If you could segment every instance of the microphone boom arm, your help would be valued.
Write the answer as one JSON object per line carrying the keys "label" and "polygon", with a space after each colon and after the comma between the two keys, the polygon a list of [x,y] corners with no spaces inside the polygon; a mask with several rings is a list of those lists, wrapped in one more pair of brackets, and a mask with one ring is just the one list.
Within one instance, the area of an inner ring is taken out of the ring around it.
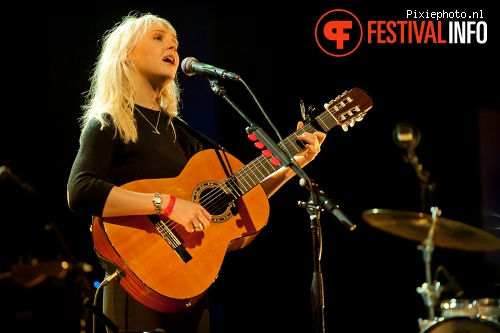
{"label": "microphone boom arm", "polygon": [[[356,227],[339,208],[340,207],[324,194],[325,193],[317,188],[317,184],[309,177],[290,154],[286,154],[270,136],[259,126],[248,117],[227,95],[224,87],[220,86],[217,79],[208,78],[212,90],[216,95],[221,97],[229,103],[242,117],[249,125],[246,131],[250,134],[255,134],[258,139],[278,158],[283,166],[292,168],[293,171],[300,177],[301,186],[306,187],[311,191],[318,200],[317,204],[329,211],[344,225],[352,232]],[[239,81],[244,82],[240,76]],[[309,183],[309,186],[301,185],[304,184]],[[286,144],[282,146],[286,148]]]}

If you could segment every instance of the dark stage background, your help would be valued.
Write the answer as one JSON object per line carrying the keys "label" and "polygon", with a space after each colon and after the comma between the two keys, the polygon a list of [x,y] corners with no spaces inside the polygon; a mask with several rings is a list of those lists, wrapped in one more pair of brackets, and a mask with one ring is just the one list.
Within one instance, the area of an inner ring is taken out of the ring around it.
{"label": "dark stage background", "polygon": [[[310,1],[295,5],[266,2],[150,1],[101,2],[27,5],[18,1],[7,14],[11,20],[3,20],[4,111],[1,120],[0,166],[4,166],[1,185],[2,267],[3,322],[17,332],[48,331],[69,333],[92,329],[90,320],[82,305],[84,297],[93,296],[92,282],[102,280],[103,272],[93,252],[89,220],[75,215],[67,208],[65,184],[78,147],[80,107],[98,51],[98,41],[104,32],[131,10],[150,11],[169,19],[179,32],[181,60],[188,56],[237,73],[245,80],[283,137],[293,132],[300,117],[299,100],[318,109],[344,91],[358,86],[372,97],[374,105],[363,120],[345,132],[337,126],[329,132],[321,153],[305,170],[358,227],[351,233],[330,213],[321,214],[323,247],[321,262],[324,284],[324,321],[326,332],[353,331],[418,332],[417,320],[427,316],[422,297],[415,290],[426,281],[422,253],[417,248],[418,242],[392,235],[368,225],[362,218],[363,211],[378,208],[416,212],[420,210],[420,184],[415,172],[403,159],[404,151],[393,143],[392,132],[398,122],[409,122],[421,131],[421,142],[414,151],[436,185],[432,202],[442,210],[442,217],[473,226],[500,237],[499,144],[498,54],[493,48],[500,43],[500,31],[496,14],[483,0],[466,7],[451,7],[434,3],[432,7],[414,4],[395,6],[378,3]],[[213,333],[295,331],[314,332],[310,294],[313,270],[312,235],[308,213],[296,204],[309,199],[309,193],[300,186],[297,177],[270,199],[271,211],[268,224],[248,247],[228,254],[211,291]],[[487,44],[370,44],[363,42],[353,54],[339,59],[321,52],[314,38],[315,25],[321,16],[332,9],[348,9],[363,22],[370,20],[406,20],[406,10],[482,11],[488,30]],[[178,69],[183,90],[183,117],[199,130],[214,139],[245,164],[260,154],[246,137],[247,123],[227,102],[214,95],[204,76],[188,77]],[[474,252],[436,247],[432,257],[432,270],[443,264],[464,289],[463,299],[500,298],[500,260],[497,252]],[[43,280],[29,289],[13,281],[12,266],[33,257],[48,263],[62,258],[73,264],[64,278],[49,268],[39,273]],[[247,116],[277,138],[242,83],[221,81],[229,97]]]}

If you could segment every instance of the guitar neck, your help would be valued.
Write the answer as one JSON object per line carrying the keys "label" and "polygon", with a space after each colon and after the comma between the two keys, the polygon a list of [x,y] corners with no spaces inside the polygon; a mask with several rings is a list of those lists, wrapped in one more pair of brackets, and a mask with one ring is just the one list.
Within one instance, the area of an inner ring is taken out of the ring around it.
{"label": "guitar neck", "polygon": [[[233,175],[224,181],[223,188],[232,193],[232,196],[237,198],[242,196],[253,188],[263,180],[281,167],[282,164],[275,165],[270,162],[269,157],[261,155],[242,168]],[[301,134],[308,132],[313,132],[320,130],[325,133],[338,124],[337,121],[330,111],[327,110],[315,117],[313,122],[305,125],[301,128],[285,138],[282,143],[278,143],[279,148],[285,151],[283,143],[284,143],[288,151],[293,156],[305,149],[302,143],[296,138]],[[315,128],[312,123],[314,123],[320,128]]]}
{"label": "guitar neck", "polygon": [[[358,88],[354,88],[338,96],[324,106],[326,110],[317,116],[310,122],[290,135],[285,138],[282,143],[278,143],[279,148],[285,151],[285,146],[292,156],[293,156],[305,149],[301,141],[297,139],[298,135],[308,132],[320,131],[327,132],[337,125],[341,125],[344,131],[347,131],[349,126],[354,126],[355,121],[361,121],[366,113],[371,109],[373,105],[371,97],[367,95],[365,91]],[[226,193],[235,198],[239,198],[252,189],[263,180],[281,167],[281,164],[275,165],[270,162],[268,157],[260,155],[223,182],[222,187]]]}

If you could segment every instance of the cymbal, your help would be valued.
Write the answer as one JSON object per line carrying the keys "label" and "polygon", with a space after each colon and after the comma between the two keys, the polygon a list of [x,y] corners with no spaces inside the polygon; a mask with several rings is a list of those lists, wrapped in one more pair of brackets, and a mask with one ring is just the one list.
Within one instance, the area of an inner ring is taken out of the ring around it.
{"label": "cymbal", "polygon": [[[456,221],[440,217],[437,217],[433,240],[434,245],[439,247],[469,251],[495,251],[500,250],[500,239],[493,235],[481,229]],[[432,215],[416,212],[382,209],[371,209],[363,212],[362,216],[365,221],[372,226],[391,234],[407,239],[415,241],[422,242],[428,237],[428,233],[432,223]]]}

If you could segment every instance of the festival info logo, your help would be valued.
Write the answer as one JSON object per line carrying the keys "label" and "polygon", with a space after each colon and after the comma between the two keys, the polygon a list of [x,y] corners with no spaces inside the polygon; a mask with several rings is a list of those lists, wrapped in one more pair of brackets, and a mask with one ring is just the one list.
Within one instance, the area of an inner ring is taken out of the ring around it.
{"label": "festival info logo", "polygon": [[357,17],[348,11],[340,9],[335,9],[324,14],[317,23],[315,31],[315,35],[317,43],[321,49],[327,54],[332,56],[339,57],[347,56],[356,50],[359,46],[362,40],[363,30],[361,23]]}
{"label": "festival info logo", "polygon": [[353,13],[342,9],[335,9],[326,13],[318,20],[315,30],[316,41],[321,50],[330,56],[343,57],[353,53],[363,42],[371,44],[485,44],[487,40],[487,25],[483,18],[483,10],[467,12],[461,11],[428,11],[406,10],[403,20],[382,20],[361,22]]}

